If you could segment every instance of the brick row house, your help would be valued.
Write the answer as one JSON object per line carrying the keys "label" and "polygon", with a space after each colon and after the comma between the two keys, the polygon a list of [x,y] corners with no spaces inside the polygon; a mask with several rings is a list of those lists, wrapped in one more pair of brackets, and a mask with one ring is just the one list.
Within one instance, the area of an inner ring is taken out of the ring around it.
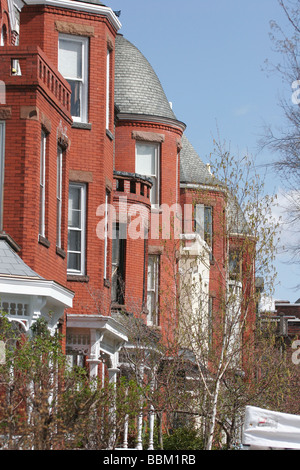
{"label": "brick row house", "polygon": [[[228,233],[226,191],[215,185],[209,169],[201,160],[185,135],[186,125],[176,117],[154,70],[140,51],[120,33],[121,26],[118,15],[98,0],[0,0],[1,57],[0,64],[0,293],[2,309],[26,332],[40,316],[46,318],[52,330],[60,329],[65,339],[63,347],[74,362],[85,361],[94,377],[106,366],[111,381],[116,380],[121,364],[119,352],[128,344],[128,332],[120,320],[122,312],[141,315],[145,325],[168,339],[179,322],[176,313],[177,288],[173,273],[186,265],[176,263],[176,252],[171,271],[168,267],[174,247],[174,237],[164,233],[165,209],[172,208],[171,233],[181,208],[183,216],[178,238],[184,253],[193,264],[194,276],[207,300],[203,308],[215,323],[221,300],[226,297],[230,281],[238,289],[234,271],[228,271],[229,259],[237,243],[249,234],[237,227]],[[247,265],[249,279],[254,279],[253,261],[245,259],[233,263],[235,270]],[[194,206],[197,197],[197,208],[186,214],[183,209]]]}

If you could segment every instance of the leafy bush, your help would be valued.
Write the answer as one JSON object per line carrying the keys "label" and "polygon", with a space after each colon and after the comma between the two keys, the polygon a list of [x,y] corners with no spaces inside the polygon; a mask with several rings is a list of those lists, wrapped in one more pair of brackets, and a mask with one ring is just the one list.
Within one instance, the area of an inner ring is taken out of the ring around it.
{"label": "leafy bush", "polygon": [[200,438],[196,429],[192,427],[182,427],[175,430],[169,435],[164,435],[163,441],[164,445],[164,450],[203,450],[203,442],[201,438]]}

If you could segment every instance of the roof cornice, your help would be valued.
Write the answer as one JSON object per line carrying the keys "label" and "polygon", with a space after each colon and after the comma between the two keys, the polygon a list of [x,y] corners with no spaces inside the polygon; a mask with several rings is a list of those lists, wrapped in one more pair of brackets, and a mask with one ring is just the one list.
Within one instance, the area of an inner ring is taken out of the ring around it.
{"label": "roof cornice", "polygon": [[24,0],[25,4],[30,5],[42,5],[60,8],[68,9],[105,16],[110,22],[114,28],[118,31],[122,26],[119,20],[111,8],[105,6],[94,4],[82,2],[77,2],[73,0]]}
{"label": "roof cornice", "polygon": [[124,113],[120,112],[117,116],[118,121],[135,121],[142,122],[140,121],[147,122],[156,123],[170,126],[179,128],[180,130],[184,132],[186,128],[186,124],[182,122],[175,119],[168,118],[161,116],[150,115],[129,113]]}

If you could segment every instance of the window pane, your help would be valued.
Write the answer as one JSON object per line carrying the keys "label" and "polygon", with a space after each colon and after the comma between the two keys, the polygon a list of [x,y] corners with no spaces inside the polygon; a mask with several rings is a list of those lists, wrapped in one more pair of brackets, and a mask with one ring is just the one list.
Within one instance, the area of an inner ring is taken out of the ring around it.
{"label": "window pane", "polygon": [[154,289],[155,284],[154,281],[154,262],[153,258],[149,256],[148,265],[148,271],[147,286],[148,290],[150,290]]}
{"label": "window pane", "polygon": [[69,227],[78,228],[80,228],[81,224],[81,212],[76,210],[72,211],[69,210],[68,219],[68,223]]}
{"label": "window pane", "polygon": [[78,81],[70,80],[68,80],[69,85],[70,83],[71,89],[71,115],[74,117],[80,117],[81,113],[81,108],[80,110],[81,104],[81,93],[82,83]]}
{"label": "window pane", "polygon": [[61,74],[65,77],[76,79],[82,79],[82,43],[79,41],[75,41],[64,39],[60,39],[59,44],[59,70]]}
{"label": "window pane", "polygon": [[68,241],[68,250],[71,251],[81,251],[81,231],[79,231],[69,230]]}
{"label": "window pane", "polygon": [[68,223],[69,227],[72,227],[81,228],[81,188],[79,187],[72,187],[72,185],[69,189],[69,202],[68,219]]}
{"label": "window pane", "polygon": [[148,292],[147,297],[147,308],[149,312],[151,318],[153,317],[153,313],[155,313],[155,293],[153,292]]}
{"label": "window pane", "polygon": [[151,204],[158,204],[157,184],[157,179],[152,177],[152,187],[150,191],[150,200]]}
{"label": "window pane", "polygon": [[156,146],[137,143],[136,149],[137,153],[136,164],[136,173],[143,175],[151,175],[156,176],[156,161],[155,163],[156,155]]}
{"label": "window pane", "polygon": [[204,210],[204,238],[208,245],[211,245],[212,239],[212,208],[210,207],[205,207]]}
{"label": "window pane", "polygon": [[81,269],[81,254],[79,253],[68,253],[68,268],[69,270],[80,271]]}

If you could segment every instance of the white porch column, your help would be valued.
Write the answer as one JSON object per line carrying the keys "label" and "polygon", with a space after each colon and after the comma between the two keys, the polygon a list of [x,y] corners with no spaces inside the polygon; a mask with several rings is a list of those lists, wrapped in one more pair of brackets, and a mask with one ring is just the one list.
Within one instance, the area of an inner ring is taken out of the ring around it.
{"label": "white porch column", "polygon": [[91,345],[90,358],[86,361],[89,363],[90,369],[90,378],[96,378],[98,375],[98,367],[101,362],[101,360],[99,360],[99,345],[97,341],[97,334],[96,329],[91,329],[90,332],[90,341]]}
{"label": "white porch column", "polygon": [[150,407],[149,418],[149,445],[148,450],[154,450],[154,423],[155,415],[153,409],[154,409],[152,404]]}
{"label": "white porch column", "polygon": [[[138,427],[137,444],[136,449],[141,450],[143,449],[142,439],[143,421],[143,411],[142,408],[138,416]],[[142,383],[144,375],[144,367],[141,367],[140,370],[140,382]]]}
{"label": "white porch column", "polygon": [[[150,405],[149,418],[149,445],[148,450],[154,450],[154,423],[155,417],[154,408],[152,404]],[[151,393],[155,392],[154,391],[155,385],[155,376],[156,370],[154,370],[153,372],[152,370],[151,387]]]}

